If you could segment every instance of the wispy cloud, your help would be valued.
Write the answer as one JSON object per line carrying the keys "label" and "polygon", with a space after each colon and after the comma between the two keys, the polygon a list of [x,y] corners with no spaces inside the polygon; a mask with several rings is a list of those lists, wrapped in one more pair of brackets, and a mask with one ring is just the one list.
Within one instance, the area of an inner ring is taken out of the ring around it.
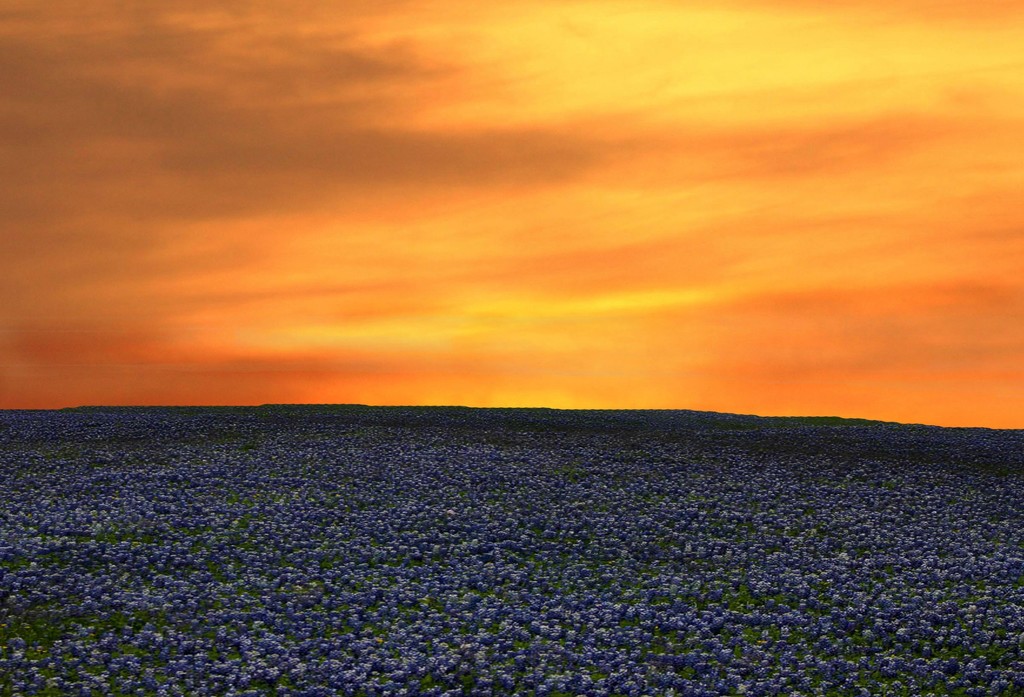
{"label": "wispy cloud", "polygon": [[1020,375],[1024,218],[1017,204],[1024,177],[1019,153],[1024,111],[1024,19],[1018,2],[834,2],[733,0],[727,3],[607,2],[411,3],[398,0],[141,4],[10,1],[0,8],[0,76],[0,406],[60,406],[79,403],[356,402],[682,407],[755,412],[836,413],[907,420],[1023,426],[1024,388]]}

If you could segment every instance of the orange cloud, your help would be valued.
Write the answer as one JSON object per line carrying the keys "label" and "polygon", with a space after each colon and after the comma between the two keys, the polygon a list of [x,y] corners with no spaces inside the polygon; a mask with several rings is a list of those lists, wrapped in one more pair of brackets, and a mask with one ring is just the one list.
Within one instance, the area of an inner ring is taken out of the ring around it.
{"label": "orange cloud", "polygon": [[8,3],[0,17],[0,153],[0,407],[80,404],[329,402],[699,408],[760,413],[827,413],[952,424],[1024,426],[1024,385],[1020,372],[1024,218],[1016,204],[1024,179],[1019,136],[1024,118],[1024,27],[1016,4],[852,1],[831,4],[611,2],[413,3],[399,1],[178,3],[134,8],[60,1]]}

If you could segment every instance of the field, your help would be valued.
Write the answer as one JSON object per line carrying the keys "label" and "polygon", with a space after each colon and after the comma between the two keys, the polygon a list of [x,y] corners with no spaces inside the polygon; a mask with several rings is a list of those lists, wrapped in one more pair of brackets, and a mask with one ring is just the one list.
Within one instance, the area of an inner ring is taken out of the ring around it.
{"label": "field", "polygon": [[602,411],[272,405],[248,408],[102,408],[0,412],[0,695],[740,695],[1024,695],[1024,432],[937,428],[840,419],[778,419],[682,411]]}

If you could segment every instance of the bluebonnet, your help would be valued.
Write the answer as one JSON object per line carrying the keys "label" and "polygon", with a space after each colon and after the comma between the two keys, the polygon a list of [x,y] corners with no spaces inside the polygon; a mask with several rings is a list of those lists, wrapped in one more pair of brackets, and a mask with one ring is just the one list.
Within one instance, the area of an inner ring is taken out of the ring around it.
{"label": "bluebonnet", "polygon": [[258,408],[123,408],[0,413],[0,693],[250,695],[677,694],[1024,694],[1024,433],[879,424],[839,426],[692,412],[497,410],[277,406]]}

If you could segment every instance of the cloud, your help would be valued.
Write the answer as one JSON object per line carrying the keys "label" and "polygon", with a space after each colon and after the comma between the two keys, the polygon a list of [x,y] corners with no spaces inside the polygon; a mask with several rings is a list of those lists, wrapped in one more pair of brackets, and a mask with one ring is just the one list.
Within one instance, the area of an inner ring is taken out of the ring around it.
{"label": "cloud", "polygon": [[[755,9],[769,7],[774,10],[798,10],[819,14],[850,13],[905,21],[909,20],[928,23],[984,24],[1017,20],[1024,16],[1024,8],[1014,0],[901,0],[897,2],[887,2],[883,0],[839,0],[825,4],[809,0],[785,0],[767,3],[762,0],[730,0],[729,5],[741,9]],[[722,3],[716,2],[715,7],[721,7]]]}
{"label": "cloud", "polygon": [[460,69],[441,56],[426,55],[409,39],[377,38],[364,22],[403,3],[308,4],[306,9],[263,3],[232,3],[217,11],[198,4],[125,8],[102,4],[85,7],[74,3],[10,4],[0,22],[0,72],[5,76],[0,118],[0,287],[11,301],[0,313],[0,323],[38,315],[61,322],[79,316],[134,315],[160,309],[173,315],[176,300],[170,296],[183,278],[228,270],[233,281],[276,254],[283,234],[301,236],[312,219],[360,213],[366,207],[413,208],[429,197],[454,191],[529,190],[575,179],[607,157],[608,144],[566,127],[423,129],[408,124],[421,101],[450,88]]}
{"label": "cloud", "polygon": [[631,184],[657,187],[740,183],[745,188],[758,186],[763,182],[813,185],[823,177],[862,177],[873,173],[886,174],[914,165],[914,157],[962,142],[976,126],[942,113],[906,112],[863,117],[836,117],[818,122],[796,120],[777,123],[763,123],[756,119],[740,124],[681,123],[671,131],[655,130],[635,136],[632,161],[619,161],[615,169],[608,169],[609,176],[626,177]]}
{"label": "cloud", "polygon": [[77,326],[25,326],[0,330],[0,398],[21,408],[49,408],[98,403],[132,405],[188,404],[260,404],[271,395],[298,402],[320,384],[344,385],[348,381],[362,383],[401,370],[369,353],[333,350],[328,353],[297,351],[285,354],[248,353],[231,348],[188,345],[169,333],[166,327],[113,326],[91,326],[81,323]]}
{"label": "cloud", "polygon": [[[443,56],[427,55],[410,39],[374,39],[357,14],[291,21],[276,3],[239,3],[212,14],[192,5],[171,12],[152,8],[124,12],[26,3],[4,24],[0,71],[10,76],[0,110],[0,140],[8,156],[0,164],[0,205],[8,263],[21,269],[67,266],[63,279],[84,283],[90,276],[159,275],[158,255],[166,246],[194,244],[185,226],[212,220],[232,221],[318,212],[344,216],[360,210],[371,200],[393,207],[415,206],[426,197],[458,190],[526,191],[569,183],[603,165],[630,155],[633,149],[570,124],[465,128],[423,128],[410,125],[420,104],[453,89],[462,69]],[[312,3],[309,11],[331,14],[327,5]],[[254,245],[241,242],[235,254],[249,254]],[[194,259],[193,265],[211,264],[210,259]]]}
{"label": "cloud", "polygon": [[5,219],[13,223],[46,222],[90,215],[180,220],[273,212],[320,206],[335,206],[370,189],[505,185],[533,186],[575,175],[600,160],[602,146],[563,129],[527,128],[449,132],[417,130],[375,122],[382,112],[414,108],[388,92],[394,85],[428,84],[438,69],[393,46],[363,47],[356,38],[342,37],[322,46],[298,36],[276,37],[268,54],[233,56],[223,46],[233,31],[140,33],[133,29],[122,34],[67,37],[56,43],[49,37],[9,37],[0,51],[0,70],[15,77],[5,87],[5,104],[0,110],[0,137],[10,156],[0,167],[7,186],[0,202]]}
{"label": "cloud", "polygon": [[49,364],[77,364],[81,365],[100,364],[144,363],[157,361],[168,352],[167,343],[170,338],[157,330],[134,326],[122,328],[74,328],[62,326],[58,327],[23,327],[3,329],[5,344],[4,358],[5,362]]}
{"label": "cloud", "polygon": [[[828,6],[739,0],[727,7],[585,1],[565,7],[529,0],[498,4],[233,0],[223,3],[12,2],[0,9],[0,181],[0,404],[281,402],[288,401],[543,403],[564,406],[687,406],[753,411],[768,407],[806,412],[883,406],[884,395],[924,414],[938,384],[962,395],[979,385],[999,405],[1024,347],[1015,319],[1022,314],[1018,136],[1023,99],[1011,67],[1024,60],[1014,23],[946,22],[968,6],[910,1],[888,10],[877,0],[845,0]],[[981,0],[981,21],[1016,12],[1008,3]],[[877,392],[829,402],[829,386],[851,393],[870,383]]]}
{"label": "cloud", "polygon": [[[809,289],[797,292],[775,293],[767,291],[720,305],[717,311],[733,320],[719,336],[714,353],[717,372],[781,379],[825,380],[848,382],[872,377],[893,380],[971,380],[970,375],[1007,374],[1017,372],[1018,358],[1024,350],[1024,329],[1004,318],[1024,314],[1024,291],[1017,285],[972,281],[918,284],[882,283],[873,287]],[[754,340],[759,347],[755,353],[746,349]]]}

